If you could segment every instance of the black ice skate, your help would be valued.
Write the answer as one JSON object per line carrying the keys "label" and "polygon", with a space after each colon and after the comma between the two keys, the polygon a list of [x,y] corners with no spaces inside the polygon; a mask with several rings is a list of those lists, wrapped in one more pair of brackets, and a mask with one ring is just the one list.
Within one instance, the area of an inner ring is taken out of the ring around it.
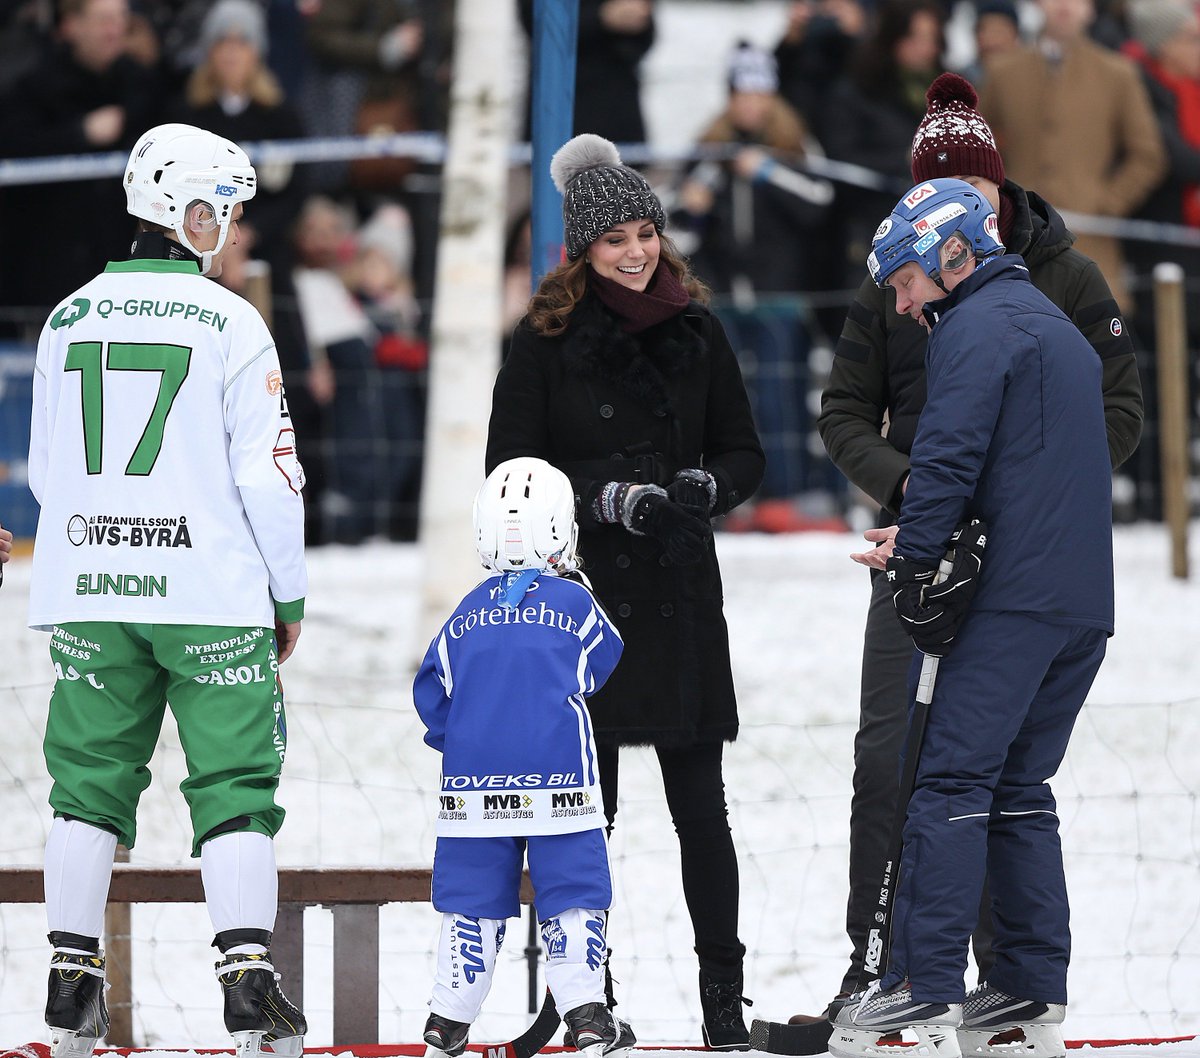
{"label": "black ice skate", "polygon": [[611,1012],[602,1001],[579,1006],[567,1012],[563,1019],[578,1051],[592,1058],[623,1053],[636,1043],[636,1037],[630,1025]]}
{"label": "black ice skate", "polygon": [[702,1034],[706,1046],[713,1050],[749,1050],[749,1032],[744,1021],[742,1009],[743,1005],[752,1005],[750,1000],[743,998],[741,978],[725,981],[713,979],[701,970],[699,981],[703,1021]]}
{"label": "black ice skate", "polygon": [[51,958],[45,1019],[51,1034],[51,1058],[89,1058],[99,1039],[105,1036],[109,1027],[109,1017],[104,998],[105,978],[105,961],[102,955],[83,954],[55,951]]}
{"label": "black ice skate", "polygon": [[837,1058],[877,1058],[890,1055],[903,1055],[909,1058],[961,1058],[956,1030],[962,1021],[962,1004],[914,1001],[909,983],[905,982],[883,991],[877,981],[866,991],[854,994],[834,1017],[832,1034],[828,1045],[829,1053]]}
{"label": "black ice skate", "polygon": [[261,954],[233,954],[214,964],[224,998],[224,1017],[226,1028],[234,1038],[237,1058],[252,1058],[265,1053],[287,1058],[299,1058],[303,1049],[303,1037],[307,1030],[306,1020],[298,1008],[288,1000],[279,987],[279,975],[275,972],[269,953]]}
{"label": "black ice skate", "polygon": [[427,1046],[424,1058],[455,1058],[464,1053],[467,1044],[470,1025],[447,1018],[431,1012],[426,1022],[423,1034],[423,1039]]}
{"label": "black ice skate", "polygon": [[963,1007],[963,1022],[958,1034],[960,1047],[964,1058],[1065,1058],[1066,1050],[1061,1029],[1065,1016],[1065,1005],[1018,999],[984,983],[969,993]]}

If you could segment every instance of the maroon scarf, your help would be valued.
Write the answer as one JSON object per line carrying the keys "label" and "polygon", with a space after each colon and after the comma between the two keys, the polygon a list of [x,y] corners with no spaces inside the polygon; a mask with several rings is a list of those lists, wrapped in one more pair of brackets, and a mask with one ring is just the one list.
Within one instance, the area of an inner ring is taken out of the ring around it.
{"label": "maroon scarf", "polygon": [[680,313],[689,304],[689,295],[680,280],[660,259],[644,292],[639,292],[601,275],[588,265],[588,282],[602,302],[618,317],[623,331],[628,334],[637,334]]}

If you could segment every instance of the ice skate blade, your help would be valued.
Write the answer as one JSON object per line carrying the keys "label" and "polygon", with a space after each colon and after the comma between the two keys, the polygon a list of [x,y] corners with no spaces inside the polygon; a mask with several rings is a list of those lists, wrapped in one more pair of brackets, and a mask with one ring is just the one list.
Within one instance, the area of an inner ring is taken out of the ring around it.
{"label": "ice skate blade", "polygon": [[79,1033],[78,1031],[47,1026],[51,1030],[50,1058],[90,1058],[98,1042],[98,1037]]}
{"label": "ice skate blade", "polygon": [[298,1035],[280,1038],[273,1041],[264,1041],[265,1031],[245,1030],[231,1033],[235,1043],[236,1058],[269,1058],[273,1056],[280,1058],[300,1058],[303,1052],[303,1036]]}
{"label": "ice skate blade", "polygon": [[1025,1024],[1003,1029],[978,1029],[962,1028],[958,1030],[959,1045],[964,1058],[1066,1058],[1066,1049],[1060,1025],[1055,1024]]}
{"label": "ice skate blade", "polygon": [[589,1058],[619,1058],[630,1050],[633,1041],[629,1043],[619,1044],[606,1051],[604,1043],[597,1043],[582,1049],[578,1053]]}
{"label": "ice skate blade", "polygon": [[828,1046],[829,1053],[837,1058],[962,1058],[955,1026],[941,1024],[916,1024],[897,1029],[860,1029],[835,1025]]}

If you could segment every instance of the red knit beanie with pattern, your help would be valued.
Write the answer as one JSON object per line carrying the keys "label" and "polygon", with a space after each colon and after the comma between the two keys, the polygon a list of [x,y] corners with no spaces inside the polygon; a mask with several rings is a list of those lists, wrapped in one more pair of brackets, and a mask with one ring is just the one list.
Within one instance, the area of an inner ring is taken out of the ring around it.
{"label": "red knit beanie with pattern", "polygon": [[974,88],[965,78],[953,73],[944,73],[934,80],[927,92],[927,112],[913,138],[911,171],[914,184],[931,179],[958,176],[979,176],[1002,185],[1005,179],[1004,168],[991,128],[976,109],[978,98]]}

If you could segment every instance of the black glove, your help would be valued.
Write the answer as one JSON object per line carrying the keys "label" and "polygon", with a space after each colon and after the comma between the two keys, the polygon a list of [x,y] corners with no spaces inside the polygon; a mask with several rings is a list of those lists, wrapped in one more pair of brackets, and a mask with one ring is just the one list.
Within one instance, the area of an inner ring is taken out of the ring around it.
{"label": "black glove", "polygon": [[676,565],[686,565],[698,562],[705,556],[712,531],[706,519],[701,519],[660,491],[651,492],[647,491],[636,500],[630,513],[628,527],[634,532],[649,536],[660,542],[669,561]]}
{"label": "black glove", "polygon": [[934,583],[937,573],[935,568],[894,555],[887,561],[886,574],[893,591],[893,601],[899,620],[918,648],[928,655],[941,657],[948,653],[966,615],[978,584],[983,552],[986,546],[987,528],[982,522],[977,519],[957,528],[951,538],[948,556],[952,568],[940,583]]}
{"label": "black glove", "polygon": [[710,487],[711,477],[703,470],[694,469],[679,471],[666,490],[669,498],[698,518],[708,522],[716,487]]}

